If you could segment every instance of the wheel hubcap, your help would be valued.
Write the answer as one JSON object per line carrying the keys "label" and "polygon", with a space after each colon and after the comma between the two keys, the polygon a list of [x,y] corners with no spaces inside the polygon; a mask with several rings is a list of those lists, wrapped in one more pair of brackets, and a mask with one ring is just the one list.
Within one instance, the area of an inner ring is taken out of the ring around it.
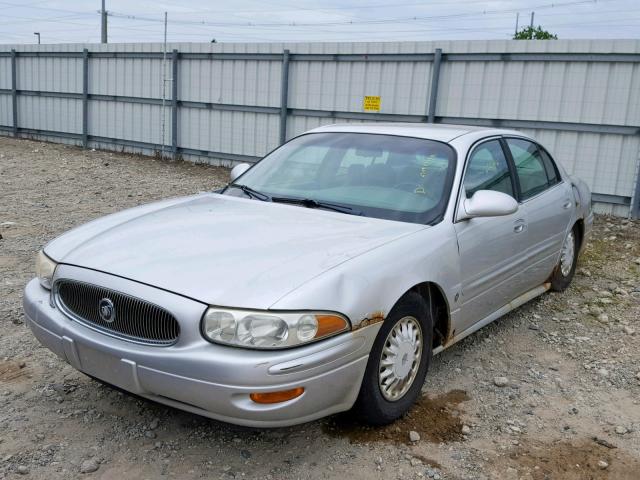
{"label": "wheel hubcap", "polygon": [[403,397],[411,387],[416,377],[420,364],[423,348],[423,337],[419,322],[413,317],[405,317],[396,323],[387,336],[381,355],[379,366],[379,387],[384,398],[389,401],[396,401]]}
{"label": "wheel hubcap", "polygon": [[560,262],[561,272],[564,277],[568,276],[571,271],[573,264],[575,252],[575,244],[573,230],[567,236],[563,245],[561,255]]}

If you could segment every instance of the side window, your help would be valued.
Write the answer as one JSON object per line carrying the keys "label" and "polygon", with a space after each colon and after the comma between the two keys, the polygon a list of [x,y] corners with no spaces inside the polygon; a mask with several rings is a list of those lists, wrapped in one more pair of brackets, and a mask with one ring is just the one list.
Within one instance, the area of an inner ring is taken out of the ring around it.
{"label": "side window", "polygon": [[515,164],[517,175],[519,181],[522,199],[526,199],[536,195],[548,188],[550,184],[542,157],[539,150],[535,144],[529,141],[521,139],[507,138],[507,143]]}
{"label": "side window", "polygon": [[464,179],[464,186],[467,198],[470,198],[477,190],[492,190],[502,192],[514,197],[511,175],[509,170],[507,161],[499,141],[497,140],[493,140],[482,143],[473,150],[466,168]]}
{"label": "side window", "polygon": [[539,148],[540,153],[542,157],[545,167],[550,186],[559,183],[560,179],[557,168],[553,160],[547,152],[543,149]]}

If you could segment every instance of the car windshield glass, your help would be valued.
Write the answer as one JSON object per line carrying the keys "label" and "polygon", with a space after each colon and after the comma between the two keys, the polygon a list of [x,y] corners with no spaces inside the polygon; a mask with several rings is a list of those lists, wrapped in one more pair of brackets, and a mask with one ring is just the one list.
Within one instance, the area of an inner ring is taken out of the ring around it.
{"label": "car windshield glass", "polygon": [[399,136],[352,133],[317,133],[303,135],[292,140],[268,155],[234,182],[237,186],[229,186],[223,193],[238,196],[248,196],[239,186],[244,186],[274,198],[306,199],[299,205],[308,206],[316,202],[326,202],[347,207],[365,216],[418,223],[431,223],[440,218],[446,207],[455,165],[455,154],[453,149],[445,143],[430,140]]}

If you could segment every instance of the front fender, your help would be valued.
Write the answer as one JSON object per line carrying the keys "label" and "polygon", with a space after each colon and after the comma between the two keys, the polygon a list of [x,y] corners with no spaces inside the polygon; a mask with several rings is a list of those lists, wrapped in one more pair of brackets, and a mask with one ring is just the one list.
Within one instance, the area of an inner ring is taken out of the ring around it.
{"label": "front fender", "polygon": [[433,282],[441,288],[450,306],[452,325],[458,309],[457,297],[460,287],[459,253],[454,229],[451,224],[443,222],[435,226],[426,228],[386,244],[337,266],[310,280],[278,300],[269,308],[286,310],[311,309],[336,311],[348,316],[354,327],[383,320],[402,295],[416,285],[425,282]]}

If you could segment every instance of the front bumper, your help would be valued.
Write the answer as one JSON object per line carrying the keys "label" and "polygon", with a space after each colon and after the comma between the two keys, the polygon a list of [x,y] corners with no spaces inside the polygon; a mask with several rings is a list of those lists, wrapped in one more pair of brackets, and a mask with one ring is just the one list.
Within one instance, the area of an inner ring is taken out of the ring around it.
{"label": "front bumper", "polygon": [[[125,390],[158,402],[215,419],[246,426],[261,427],[286,426],[306,422],[351,408],[358,394],[370,350],[380,325],[343,334],[315,344],[288,350],[272,351],[255,351],[215,345],[204,340],[199,334],[199,322],[206,305],[151,287],[101,273],[62,265],[55,275],[87,281],[136,295],[168,308],[181,324],[181,337],[174,346],[164,347],[139,345],[105,335],[70,319],[50,303],[50,294],[34,279],[26,286],[23,303],[27,324],[40,342],[78,370]],[[281,403],[267,405],[254,403],[249,397],[250,393],[286,390],[302,386],[306,390],[300,397]]]}

